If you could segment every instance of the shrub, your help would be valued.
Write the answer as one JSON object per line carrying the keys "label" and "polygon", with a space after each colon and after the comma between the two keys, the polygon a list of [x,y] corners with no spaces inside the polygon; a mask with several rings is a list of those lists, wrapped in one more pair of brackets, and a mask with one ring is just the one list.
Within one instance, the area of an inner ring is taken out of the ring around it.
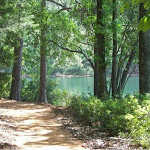
{"label": "shrub", "polygon": [[101,119],[99,118],[101,114],[99,114],[103,111],[101,109],[103,108],[103,104],[100,100],[95,97],[92,97],[88,98],[81,96],[83,97],[79,96],[74,96],[72,99],[70,106],[71,109],[73,114],[77,117],[79,121],[81,121],[86,124],[91,125],[94,123],[99,121]]}
{"label": "shrub", "polygon": [[[35,102],[37,102],[39,94],[39,80],[32,79],[28,79],[28,82],[27,79],[23,79],[22,83],[21,96],[22,101]],[[47,79],[47,96],[48,102],[50,102],[51,104],[52,100],[52,92],[56,86],[56,85],[55,81],[49,79],[48,81]]]}
{"label": "shrub", "polygon": [[66,106],[70,103],[72,96],[72,95],[65,90],[61,90],[56,88],[57,89],[54,89],[51,93],[51,97],[50,95],[51,99],[51,104],[59,106]]}
{"label": "shrub", "polygon": [[6,99],[9,95],[10,88],[11,82],[11,74],[7,73],[0,73],[0,97],[5,97]]}
{"label": "shrub", "polygon": [[83,122],[85,124],[94,126],[100,129],[100,130],[109,132],[109,134],[114,135],[119,135],[121,132],[125,134],[136,142],[144,147],[148,148],[150,143],[150,100],[139,101],[137,98],[131,95],[129,95],[124,98],[118,99],[109,99],[101,101],[95,97],[88,97],[90,98],[75,96],[72,100],[70,106],[72,112],[78,120]]}
{"label": "shrub", "polygon": [[84,118],[84,123],[91,125],[100,122],[100,127],[104,130],[108,131],[112,134],[117,134],[121,131],[127,131],[126,127],[126,123],[127,121],[125,117],[125,115],[129,112],[133,113],[132,112],[138,107],[138,100],[130,97],[121,99],[120,100],[116,99],[110,99],[103,101],[100,100],[95,97],[86,98],[78,97],[74,97],[71,104],[71,110],[73,110],[73,114],[79,117],[79,120],[83,120]]}
{"label": "shrub", "polygon": [[[68,105],[68,104],[71,99],[72,95],[67,92],[68,91],[57,89],[56,87],[57,83],[53,80],[49,80],[51,79],[47,80],[47,99],[48,103],[55,105],[59,105],[61,106]],[[32,102],[36,102],[38,101],[39,91],[39,80],[34,80],[28,79],[28,81],[27,81],[24,79],[22,83],[21,97],[22,101]]]}
{"label": "shrub", "polygon": [[132,114],[127,113],[129,114],[126,115],[126,119],[128,120],[127,127],[130,131],[129,135],[125,134],[128,135],[126,136],[134,140],[134,142],[139,144],[146,148],[150,148],[150,100],[144,100],[141,105],[140,104],[137,110],[136,108]]}

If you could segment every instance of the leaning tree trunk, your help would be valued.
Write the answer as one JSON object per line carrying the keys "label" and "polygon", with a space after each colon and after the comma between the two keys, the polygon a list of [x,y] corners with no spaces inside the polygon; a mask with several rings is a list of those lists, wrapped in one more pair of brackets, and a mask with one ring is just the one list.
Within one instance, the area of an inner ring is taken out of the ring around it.
{"label": "leaning tree trunk", "polygon": [[[40,81],[39,96],[39,102],[45,102],[43,103],[47,102],[46,87],[46,83],[47,67],[46,52],[46,27],[45,22],[44,24],[42,20],[41,26],[41,30],[40,45]],[[45,6],[46,8],[46,0],[42,0],[42,14],[44,11]]]}
{"label": "leaning tree trunk", "polygon": [[136,51],[134,50],[132,50],[128,61],[126,65],[121,78],[120,81],[117,91],[117,94],[120,95],[124,90],[126,83],[129,71],[129,70],[134,59],[134,58]]}
{"label": "leaning tree trunk", "polygon": [[[148,30],[148,31],[144,33],[145,32],[141,31],[139,33],[139,90],[141,94],[147,93],[150,92],[150,30]],[[140,5],[140,19],[146,14],[146,10],[145,12],[144,7],[142,3]]]}
{"label": "leaning tree trunk", "polygon": [[23,40],[21,39],[20,38],[18,43],[20,44],[16,44],[16,46],[14,48],[14,62],[12,75],[12,79],[11,88],[10,95],[9,99],[20,100],[21,83],[21,70],[22,56]]}
{"label": "leaning tree trunk", "polygon": [[101,0],[97,0],[97,30],[95,32],[95,41],[94,59],[95,63],[94,76],[94,87],[95,93],[94,91],[95,96],[99,97],[100,98],[104,96],[107,92],[107,88],[106,75],[105,56],[105,43],[104,34],[102,33],[102,29],[104,25],[103,24],[102,19],[103,21],[103,13],[102,9],[103,1]]}

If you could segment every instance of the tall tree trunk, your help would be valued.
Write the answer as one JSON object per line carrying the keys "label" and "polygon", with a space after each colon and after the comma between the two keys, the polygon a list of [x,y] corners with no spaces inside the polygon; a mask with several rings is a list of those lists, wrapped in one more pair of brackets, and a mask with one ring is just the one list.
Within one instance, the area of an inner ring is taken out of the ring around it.
{"label": "tall tree trunk", "polygon": [[116,26],[117,12],[116,4],[116,0],[113,0],[113,16],[112,20],[113,28],[113,47],[112,62],[112,74],[111,78],[112,90],[112,96],[114,97],[117,93],[117,30]]}
{"label": "tall tree trunk", "polygon": [[21,84],[21,71],[22,55],[23,41],[22,39],[18,39],[18,44],[16,44],[16,46],[14,48],[14,62],[12,75],[12,79],[11,88],[10,95],[9,99],[20,100],[20,96]]}
{"label": "tall tree trunk", "polygon": [[[99,85],[100,81],[99,76],[99,67],[97,59],[96,61],[96,56],[94,59],[95,59],[94,70],[94,96],[98,97],[99,99],[100,97],[100,90]],[[94,48],[95,57],[97,54],[97,50],[98,49]]]}
{"label": "tall tree trunk", "polygon": [[[42,20],[41,23],[42,21],[41,26],[41,30],[40,45],[40,81],[39,96],[39,102],[45,102],[43,103],[47,102],[46,87],[46,83],[47,67],[46,52],[46,27],[45,22],[44,24]],[[42,0],[41,4],[42,10],[42,15],[44,10],[44,9],[46,6],[46,0]]]}
{"label": "tall tree trunk", "polygon": [[[148,30],[148,31],[144,33],[145,32],[141,31],[139,33],[139,90],[141,94],[142,94],[150,92],[150,30]],[[144,7],[142,3],[140,5],[140,19],[146,14],[146,10],[145,12]]]}
{"label": "tall tree trunk", "polygon": [[99,97],[100,98],[104,96],[107,92],[107,88],[106,75],[105,56],[105,43],[104,34],[102,33],[102,29],[104,25],[103,24],[102,19],[103,21],[103,12],[102,10],[103,0],[97,0],[97,30],[95,32],[95,46],[94,55],[95,55],[94,59],[95,63],[94,76],[94,87],[95,93],[94,91],[95,96]]}
{"label": "tall tree trunk", "polygon": [[[98,65],[97,56],[95,55],[99,55],[97,53],[97,48],[96,43],[97,45],[96,38],[96,33],[95,31],[95,35],[94,50],[94,96],[99,97],[99,93],[100,93],[98,84],[99,82],[99,76]],[[95,5],[95,7],[93,9],[93,14],[96,15],[97,15],[97,0],[93,0],[93,1]]]}

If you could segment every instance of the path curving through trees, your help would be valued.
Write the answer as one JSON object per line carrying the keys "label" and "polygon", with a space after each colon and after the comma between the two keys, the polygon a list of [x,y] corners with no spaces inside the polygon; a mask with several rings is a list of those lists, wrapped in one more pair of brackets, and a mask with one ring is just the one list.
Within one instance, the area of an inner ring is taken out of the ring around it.
{"label": "path curving through trees", "polygon": [[9,100],[1,99],[0,102],[0,149],[4,148],[2,147],[8,148],[12,147],[16,145],[18,149],[34,149],[47,150],[45,149],[54,150],[81,150],[85,149],[82,146],[82,142],[73,138],[70,133],[67,132],[63,130],[57,120],[61,117],[60,113],[56,112],[57,107],[49,105],[39,105],[31,103],[27,103],[19,102],[13,100]]}

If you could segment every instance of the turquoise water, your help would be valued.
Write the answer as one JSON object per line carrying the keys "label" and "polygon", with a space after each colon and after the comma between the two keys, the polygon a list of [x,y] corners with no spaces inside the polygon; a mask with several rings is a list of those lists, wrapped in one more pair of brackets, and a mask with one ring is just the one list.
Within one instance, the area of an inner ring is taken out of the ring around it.
{"label": "turquoise water", "polygon": [[[59,80],[58,88],[69,91],[70,92],[74,94],[81,94],[83,93],[87,95],[89,93],[93,94],[93,79],[94,81],[93,77],[68,77],[70,78],[66,77],[60,77],[62,78],[57,78],[55,79]],[[138,91],[139,87],[139,77],[130,77],[127,83],[125,88],[124,95]]]}

